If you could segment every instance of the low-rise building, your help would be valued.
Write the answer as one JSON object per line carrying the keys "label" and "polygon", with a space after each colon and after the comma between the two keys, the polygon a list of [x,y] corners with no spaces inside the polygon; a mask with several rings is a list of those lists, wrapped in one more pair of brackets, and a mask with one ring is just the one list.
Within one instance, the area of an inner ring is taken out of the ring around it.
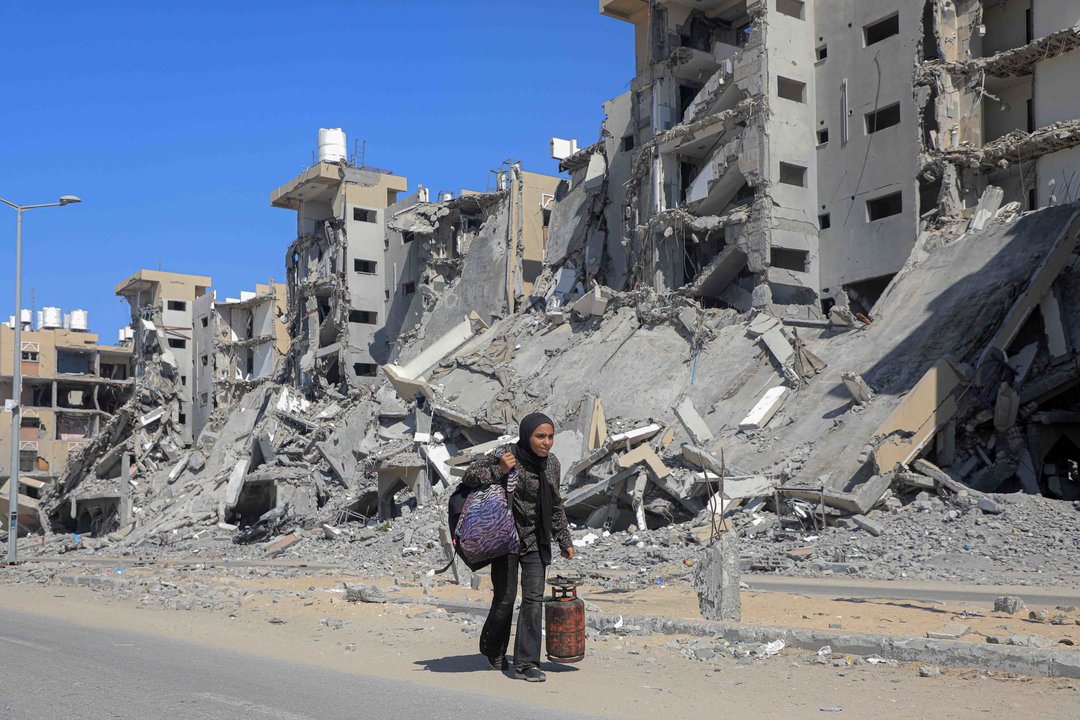
{"label": "low-rise building", "polygon": [[[85,311],[73,311],[75,328],[61,326],[59,309],[45,308],[43,314],[47,319],[34,330],[27,321],[21,333],[21,364],[22,384],[20,426],[17,433],[12,432],[10,414],[0,427],[0,478],[4,479],[0,502],[6,517],[12,438],[17,437],[19,448],[20,524],[29,529],[37,527],[36,500],[44,488],[63,474],[70,454],[83,448],[131,396],[134,376],[131,347],[99,344],[99,335],[87,331]],[[14,327],[4,323],[0,328],[0,397],[13,398]],[[23,311],[23,318],[29,320],[30,311]]]}

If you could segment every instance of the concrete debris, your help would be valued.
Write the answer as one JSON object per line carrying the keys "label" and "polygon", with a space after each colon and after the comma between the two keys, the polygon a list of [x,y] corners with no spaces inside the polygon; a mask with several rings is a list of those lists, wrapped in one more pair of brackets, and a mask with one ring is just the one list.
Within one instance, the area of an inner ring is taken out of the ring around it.
{"label": "concrete debris", "polygon": [[971,231],[980,231],[984,229],[989,221],[995,217],[1001,205],[1004,196],[1004,192],[1001,188],[991,185],[985,189],[975,209],[975,213],[970,222],[968,228]]}
{"label": "concrete debris", "polygon": [[675,414],[695,445],[705,445],[713,440],[714,436],[697,411],[690,397],[684,397],[675,408]]}
{"label": "concrete debris", "polygon": [[360,584],[344,584],[347,602],[356,602],[382,604],[387,603],[389,599],[385,591],[375,586]]}
{"label": "concrete debris", "polygon": [[765,427],[780,408],[789,389],[780,385],[765,392],[746,416],[740,422],[738,427],[742,430],[756,430]]}
{"label": "concrete debris", "polygon": [[1002,612],[1013,615],[1025,608],[1025,604],[1021,598],[1016,596],[1002,596],[996,598],[994,602],[994,612]]}
{"label": "concrete debris", "polygon": [[851,396],[853,401],[857,405],[865,405],[873,399],[874,394],[862,377],[855,373],[846,372],[841,375],[842,382]]}

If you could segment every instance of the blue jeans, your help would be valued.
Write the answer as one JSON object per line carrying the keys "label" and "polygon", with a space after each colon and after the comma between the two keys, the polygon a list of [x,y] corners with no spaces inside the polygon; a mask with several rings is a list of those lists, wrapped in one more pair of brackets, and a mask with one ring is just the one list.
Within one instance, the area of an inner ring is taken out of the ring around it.
{"label": "blue jeans", "polygon": [[537,550],[522,555],[512,554],[494,560],[491,565],[491,577],[494,589],[492,603],[480,637],[480,651],[489,658],[498,658],[504,656],[508,648],[519,574],[521,583],[522,600],[518,618],[514,654],[514,664],[519,669],[539,665],[541,649],[544,593],[546,569]]}

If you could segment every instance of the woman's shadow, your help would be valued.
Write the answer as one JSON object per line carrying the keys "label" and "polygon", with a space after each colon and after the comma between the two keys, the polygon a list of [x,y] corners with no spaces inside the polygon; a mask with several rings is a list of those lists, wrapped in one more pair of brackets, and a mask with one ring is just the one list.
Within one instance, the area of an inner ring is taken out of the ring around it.
{"label": "woman's shadow", "polygon": [[[413,663],[428,671],[439,673],[459,673],[484,672],[493,674],[500,672],[505,675],[509,673],[493,670],[482,655],[473,652],[473,654],[452,656],[417,661]],[[546,662],[541,664],[541,668],[546,672],[558,673],[579,671],[577,667],[564,664]]]}

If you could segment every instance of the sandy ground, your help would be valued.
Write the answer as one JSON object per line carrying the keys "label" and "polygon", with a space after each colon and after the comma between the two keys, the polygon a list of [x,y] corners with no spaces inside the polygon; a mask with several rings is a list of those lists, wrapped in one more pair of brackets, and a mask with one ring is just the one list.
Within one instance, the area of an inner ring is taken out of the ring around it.
{"label": "sandy ground", "polygon": [[[1017,678],[973,671],[944,671],[940,677],[920,678],[917,666],[858,665],[841,668],[814,664],[812,654],[786,650],[776,657],[746,662],[727,658],[706,662],[686,659],[673,636],[611,637],[590,641],[586,661],[574,666],[548,665],[549,679],[543,686],[518,682],[486,669],[476,650],[477,624],[424,605],[363,605],[344,602],[339,578],[313,576],[289,578],[218,575],[216,580],[253,591],[232,611],[162,610],[158,598],[117,598],[108,593],[73,587],[0,585],[0,602],[6,607],[103,628],[121,628],[355,673],[483,693],[580,713],[622,718],[652,713],[668,718],[734,717],[745,718],[807,718],[835,712],[858,718],[996,718],[1018,713],[1046,718],[1076,718],[1080,704],[1080,683],[1066,680]],[[748,592],[744,600],[748,620],[762,624],[792,624],[799,619],[807,627],[827,626],[839,616],[846,629],[873,628],[887,616],[910,633],[915,626],[936,627],[951,619],[952,610],[824,600]],[[663,604],[673,615],[684,609],[691,618],[690,595],[658,588],[638,594],[586,590],[591,602],[608,610],[644,614],[649,604]],[[444,586],[434,591],[457,600],[485,600],[486,593]],[[1018,624],[1018,619],[984,618],[998,624]],[[423,592],[418,588],[400,588],[394,595]],[[342,628],[334,629],[322,620],[341,620]],[[214,575],[199,575],[200,582],[214,580]]]}
{"label": "sandy ground", "polygon": [[[927,637],[927,633],[942,631],[949,622],[967,625],[971,631],[956,639],[983,644],[988,636],[1035,635],[1043,637],[1049,645],[1080,647],[1080,596],[1074,606],[1031,605],[1015,615],[993,611],[993,604],[988,602],[949,603],[925,601],[813,596],[787,593],[743,591],[741,598],[744,624],[870,633],[910,637]],[[604,614],[655,615],[692,620],[701,620],[696,595],[687,583],[630,591],[585,585],[579,588],[579,594]],[[348,576],[331,579],[316,576],[296,578],[245,578],[245,586],[267,590],[303,591],[312,588],[329,591],[341,588],[343,582],[372,582]],[[488,603],[491,597],[489,579],[484,576],[479,590],[448,585],[435,585],[426,593],[429,597],[457,602]],[[388,580],[378,584],[395,597],[424,597],[425,591],[418,585],[393,586]],[[237,582],[235,576],[221,575],[215,579],[224,584]],[[1044,619],[1030,619],[1029,612],[1041,613]],[[1052,624],[1053,618],[1059,618],[1064,624]]]}

